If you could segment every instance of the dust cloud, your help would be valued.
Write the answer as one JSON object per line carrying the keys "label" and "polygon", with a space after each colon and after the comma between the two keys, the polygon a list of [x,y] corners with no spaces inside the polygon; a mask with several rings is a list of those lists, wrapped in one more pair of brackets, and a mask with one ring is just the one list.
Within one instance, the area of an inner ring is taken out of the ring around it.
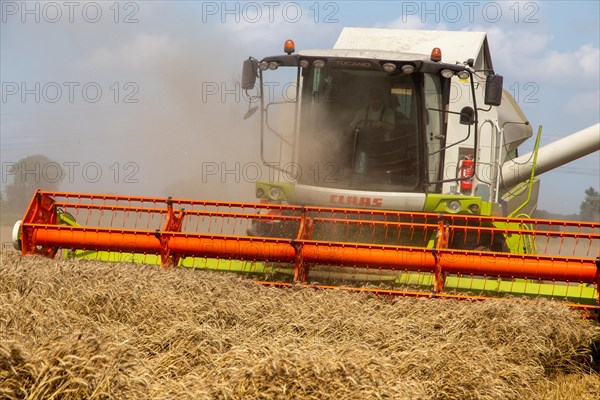
{"label": "dust cloud", "polygon": [[[29,86],[34,82],[93,82],[103,88],[103,98],[97,103],[91,104],[76,97],[72,105],[63,99],[56,103],[12,100],[3,116],[2,152],[3,162],[16,164],[19,159],[31,154],[43,154],[63,167],[66,173],[59,190],[163,197],[168,196],[215,200],[250,201],[254,199],[254,183],[269,176],[267,170],[259,161],[259,115],[244,121],[243,116],[248,107],[247,96],[240,88],[242,61],[251,55],[249,50],[236,43],[227,35],[215,35],[198,38],[198,32],[148,33],[141,29],[118,33],[110,24],[98,27],[90,34],[90,27],[68,26],[62,34],[71,38],[61,45],[53,41],[54,53],[80,50],[69,63],[59,57],[47,59],[48,54],[35,54],[51,66],[44,75],[27,74],[21,77]],[[23,179],[23,174],[3,174],[3,188],[15,179]],[[35,36],[54,35],[47,26],[34,26],[38,31]],[[36,173],[35,180],[45,180],[43,164]],[[120,90],[118,102],[112,100],[116,81]],[[16,41],[17,26],[11,41],[25,45],[27,40]],[[88,34],[87,43],[82,37],[83,31]],[[128,94],[133,102],[122,101]],[[208,34],[213,28],[201,27]],[[18,81],[16,77],[7,76],[8,80]]]}
{"label": "dust cloud", "polygon": [[135,144],[130,148],[134,159],[139,160],[140,170],[146,180],[140,184],[141,191],[177,197],[239,201],[252,199],[254,182],[259,178],[255,172],[259,153],[258,142],[259,138],[258,113],[250,120],[242,120],[247,107],[246,94],[241,91],[239,80],[243,58],[223,54],[222,50],[231,44],[224,41],[212,44],[192,42],[183,43],[168,56],[147,67],[153,73],[147,78],[158,85],[153,92],[152,106],[140,109],[132,120],[127,134],[128,142]]}

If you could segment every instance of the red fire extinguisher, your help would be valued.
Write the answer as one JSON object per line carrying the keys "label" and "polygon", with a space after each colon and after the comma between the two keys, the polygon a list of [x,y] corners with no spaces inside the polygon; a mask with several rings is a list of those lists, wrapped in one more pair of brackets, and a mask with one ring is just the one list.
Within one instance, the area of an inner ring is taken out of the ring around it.
{"label": "red fire extinguisher", "polygon": [[465,156],[461,160],[460,173],[461,180],[460,182],[461,192],[471,192],[473,185],[473,180],[472,178],[474,174],[474,160],[472,155]]}

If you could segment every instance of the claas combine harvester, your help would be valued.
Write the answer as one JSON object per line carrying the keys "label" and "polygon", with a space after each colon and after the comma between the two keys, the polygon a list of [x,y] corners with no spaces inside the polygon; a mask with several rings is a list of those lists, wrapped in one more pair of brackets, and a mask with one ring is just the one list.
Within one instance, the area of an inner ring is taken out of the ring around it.
{"label": "claas combine harvester", "polygon": [[[519,156],[518,147],[534,134],[531,126],[512,97],[502,87],[503,77],[495,73],[485,33],[447,32],[344,28],[333,49],[296,52],[293,41],[286,41],[283,54],[258,60],[250,57],[243,64],[242,85],[251,98],[246,118],[260,118],[261,161],[275,172],[272,180],[256,183],[257,204],[91,194],[37,192],[13,232],[14,245],[24,254],[58,255],[112,261],[148,263],[249,273],[260,283],[281,286],[299,285],[342,288],[388,295],[478,299],[528,296],[556,299],[591,313],[598,309],[600,277],[600,223],[533,219],[539,187],[538,175],[600,149],[599,124],[540,148],[540,129],[532,152]],[[282,100],[269,98],[269,84],[291,78],[294,82]]]}

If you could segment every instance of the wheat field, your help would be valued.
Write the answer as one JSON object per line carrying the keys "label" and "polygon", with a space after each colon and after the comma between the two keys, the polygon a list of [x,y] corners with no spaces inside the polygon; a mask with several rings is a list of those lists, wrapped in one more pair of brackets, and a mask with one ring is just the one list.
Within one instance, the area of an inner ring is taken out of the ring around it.
{"label": "wheat field", "polygon": [[592,345],[600,342],[600,327],[559,304],[542,301],[504,301],[466,302],[405,298],[377,299],[365,294],[297,288],[285,289],[259,286],[243,276],[181,269],[162,270],[155,266],[22,257],[16,251],[3,250],[0,273],[0,399],[443,399],[600,399],[600,379]]}

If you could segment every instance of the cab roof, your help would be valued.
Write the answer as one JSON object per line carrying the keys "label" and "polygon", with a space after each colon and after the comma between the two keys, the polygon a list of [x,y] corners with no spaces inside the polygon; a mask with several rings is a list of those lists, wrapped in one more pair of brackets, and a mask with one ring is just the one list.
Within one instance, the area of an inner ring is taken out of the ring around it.
{"label": "cab roof", "polygon": [[368,59],[398,61],[429,61],[430,56],[422,54],[405,53],[377,50],[355,49],[325,49],[323,50],[307,50],[299,51],[299,56],[316,57],[330,57],[351,58]]}
{"label": "cab roof", "polygon": [[[485,32],[414,30],[367,28],[343,28],[333,48],[336,52],[347,51],[349,55],[367,51],[376,54],[380,52],[385,52],[385,58],[389,59],[389,53],[409,55],[418,59],[424,56],[428,58],[433,47],[439,47],[442,52],[442,62],[450,64],[462,63],[471,58],[476,61],[476,68],[487,68],[492,69],[491,60]],[[401,57],[397,55],[394,59]]]}

